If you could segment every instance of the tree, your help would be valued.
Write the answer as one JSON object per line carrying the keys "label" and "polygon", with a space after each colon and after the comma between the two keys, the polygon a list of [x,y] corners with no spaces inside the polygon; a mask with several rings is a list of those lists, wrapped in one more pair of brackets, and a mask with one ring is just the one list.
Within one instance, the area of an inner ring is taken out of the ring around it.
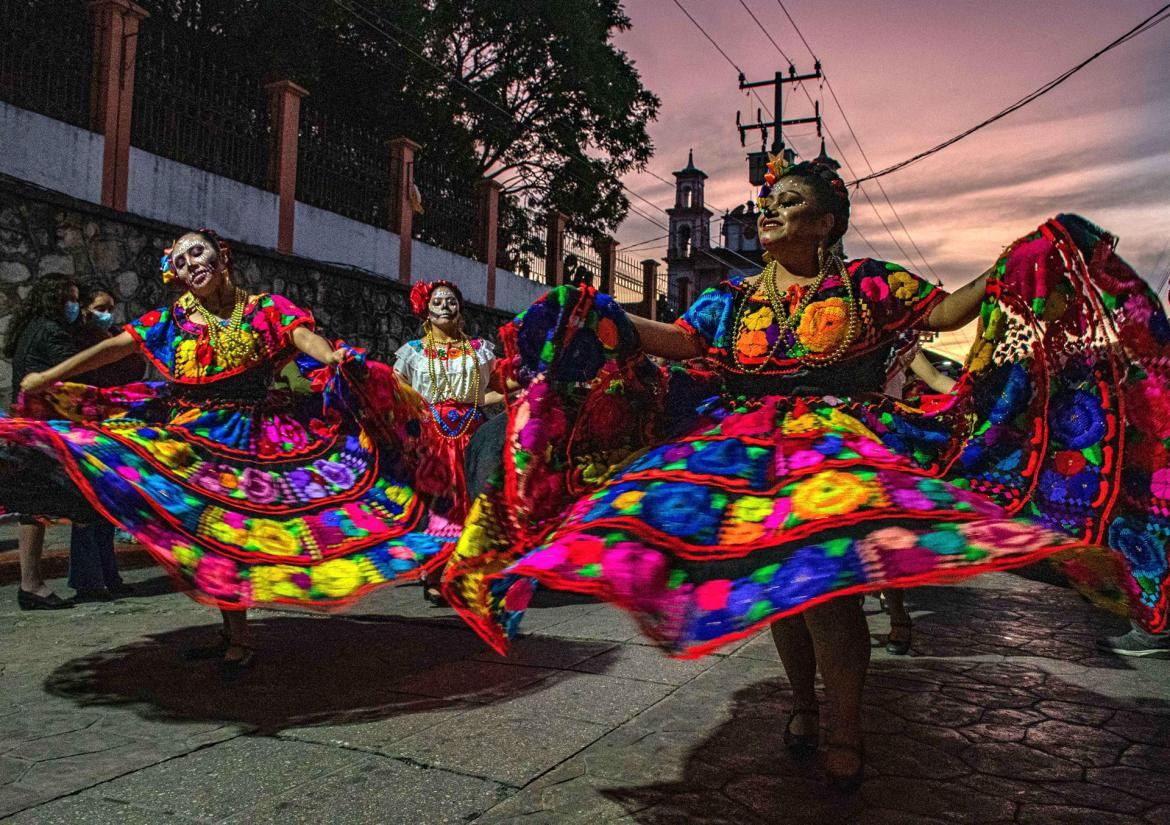
{"label": "tree", "polygon": [[[438,197],[470,197],[470,183],[486,176],[502,183],[506,196],[505,211],[517,213],[522,201],[541,209],[556,208],[569,215],[572,228],[582,232],[608,231],[619,224],[630,207],[619,182],[622,175],[645,166],[654,151],[645,127],[658,113],[659,99],[644,87],[633,63],[612,43],[613,34],[631,27],[619,0],[346,0],[313,3],[288,0],[146,0],[154,16],[217,37],[271,75],[286,75],[310,89],[314,102],[327,101],[352,113],[383,134],[404,134],[424,145],[419,157],[429,164],[442,166],[450,186]],[[504,222],[521,238],[538,229],[525,214],[509,214]]]}

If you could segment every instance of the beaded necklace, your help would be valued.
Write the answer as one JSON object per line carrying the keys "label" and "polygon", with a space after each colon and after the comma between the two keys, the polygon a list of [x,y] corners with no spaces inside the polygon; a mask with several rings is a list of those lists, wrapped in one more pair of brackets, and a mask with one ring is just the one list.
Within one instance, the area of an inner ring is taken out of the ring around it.
{"label": "beaded necklace", "polygon": [[[459,354],[458,359],[452,358],[449,351],[446,367],[438,367],[436,362],[440,360],[432,326],[428,322],[424,347],[432,390],[428,405],[439,433],[443,438],[454,439],[462,437],[479,414],[480,380],[479,367],[470,338],[463,333],[457,343]],[[446,400],[461,401],[459,387],[465,357],[471,361],[470,391],[471,407],[459,420],[454,429],[450,428],[436,408],[436,403]],[[458,360],[459,367],[453,370],[451,362]]]}
{"label": "beaded necklace", "polygon": [[[851,280],[840,258],[834,254],[829,261],[821,260],[818,276],[805,292],[794,311],[790,313],[786,310],[784,297],[780,293],[775,279],[779,265],[774,261],[770,262],[761,274],[758,282],[760,290],[747,291],[737,313],[735,324],[735,342],[739,341],[746,328],[747,311],[755,294],[762,290],[767,305],[776,319],[777,338],[759,365],[746,365],[739,353],[737,342],[733,347],[735,361],[747,373],[756,374],[762,372],[775,355],[781,344],[787,340],[787,334],[791,332],[798,348],[790,353],[805,366],[825,366],[840,360],[857,337],[857,325],[856,298]],[[830,271],[828,265],[833,262],[846,289],[847,331],[832,352],[822,355],[810,353],[797,336],[796,329],[806,309],[820,290]]]}
{"label": "beaded necklace", "polygon": [[227,319],[222,319],[210,312],[193,293],[188,292],[186,296],[188,309],[194,309],[202,316],[210,345],[224,363],[231,364],[243,363],[251,353],[254,342],[250,336],[242,335],[243,319],[247,302],[247,292],[235,286],[233,310]]}

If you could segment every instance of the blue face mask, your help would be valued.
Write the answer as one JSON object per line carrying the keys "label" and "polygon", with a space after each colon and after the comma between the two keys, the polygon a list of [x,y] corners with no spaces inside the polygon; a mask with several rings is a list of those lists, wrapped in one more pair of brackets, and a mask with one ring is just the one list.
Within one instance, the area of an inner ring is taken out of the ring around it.
{"label": "blue face mask", "polygon": [[76,301],[67,301],[64,306],[64,317],[68,323],[74,323],[80,317],[80,304]]}
{"label": "blue face mask", "polygon": [[109,328],[113,322],[113,316],[111,312],[105,311],[92,312],[90,316],[91,322],[96,326],[103,329]]}

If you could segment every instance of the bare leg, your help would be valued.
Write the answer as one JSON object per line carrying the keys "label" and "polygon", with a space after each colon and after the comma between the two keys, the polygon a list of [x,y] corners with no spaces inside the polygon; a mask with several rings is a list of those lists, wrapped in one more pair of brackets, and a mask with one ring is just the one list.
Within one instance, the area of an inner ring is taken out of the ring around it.
{"label": "bare leg", "polygon": [[[831,774],[847,775],[859,772],[861,768],[861,704],[865,676],[870,657],[870,642],[866,620],[860,604],[855,598],[845,597],[835,599],[804,611],[804,616],[824,683],[826,699],[830,707],[832,736],[826,759],[826,768]],[[833,748],[834,744],[846,747]]]}
{"label": "bare leg", "polygon": [[18,525],[18,547],[21,578],[20,589],[39,596],[48,596],[52,592],[43,579],[41,564],[45,534],[45,527],[40,524],[23,524]]}
{"label": "bare leg", "polygon": [[815,689],[817,662],[811,637],[803,615],[797,615],[778,620],[771,625],[773,639],[793,692],[793,714],[789,727],[793,734],[808,736],[818,733],[819,723],[816,711],[818,705]]}
{"label": "bare leg", "polygon": [[252,654],[253,645],[250,629],[247,623],[247,615],[245,610],[221,610],[224,624],[224,631],[229,643],[228,647],[224,654],[224,663],[239,663],[249,658]]}

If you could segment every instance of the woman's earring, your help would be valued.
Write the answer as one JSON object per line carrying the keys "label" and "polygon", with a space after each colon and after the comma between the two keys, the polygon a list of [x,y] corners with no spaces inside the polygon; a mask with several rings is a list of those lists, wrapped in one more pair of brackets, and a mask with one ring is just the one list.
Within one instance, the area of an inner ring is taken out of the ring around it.
{"label": "woman's earring", "polygon": [[826,256],[824,243],[817,246],[818,266],[818,271],[823,271],[825,267],[825,260]]}

